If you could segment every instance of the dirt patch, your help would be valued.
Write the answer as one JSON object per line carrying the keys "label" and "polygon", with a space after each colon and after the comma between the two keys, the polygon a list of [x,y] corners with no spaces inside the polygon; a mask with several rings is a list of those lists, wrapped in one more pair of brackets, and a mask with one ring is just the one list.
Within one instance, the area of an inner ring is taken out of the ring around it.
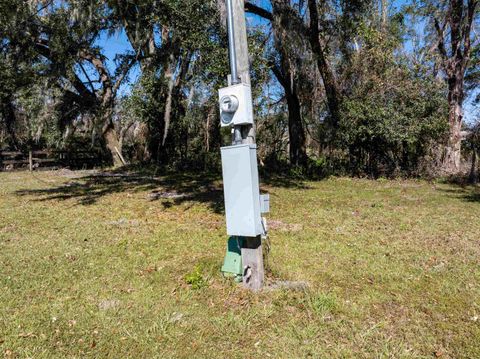
{"label": "dirt patch", "polygon": [[160,199],[182,199],[187,197],[187,195],[183,193],[171,192],[153,192],[148,195],[148,200],[152,201]]}
{"label": "dirt patch", "polygon": [[286,290],[299,291],[303,291],[307,290],[310,286],[308,282],[302,281],[282,281],[278,280],[267,284],[267,285],[264,289],[266,292],[278,290]]}
{"label": "dirt patch", "polygon": [[88,176],[90,176],[98,174],[100,172],[97,170],[89,170],[75,171],[65,168],[63,168],[53,172],[55,175],[67,178],[76,179]]}
{"label": "dirt patch", "polygon": [[125,218],[122,218],[116,221],[110,221],[106,223],[109,225],[119,227],[136,227],[140,225],[140,221],[136,220],[129,220]]}
{"label": "dirt patch", "polygon": [[268,224],[269,229],[274,230],[278,230],[286,232],[298,232],[304,229],[302,224],[291,224],[283,222],[279,220],[270,220],[269,219]]}
{"label": "dirt patch", "polygon": [[98,308],[103,311],[104,311],[117,308],[120,304],[120,301],[118,300],[103,300],[98,304]]}

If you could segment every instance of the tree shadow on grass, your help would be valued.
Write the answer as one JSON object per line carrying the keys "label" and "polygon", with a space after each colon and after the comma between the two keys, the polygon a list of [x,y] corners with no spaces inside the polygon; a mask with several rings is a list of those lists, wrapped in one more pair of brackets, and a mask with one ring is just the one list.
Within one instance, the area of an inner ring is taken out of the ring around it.
{"label": "tree shadow on grass", "polygon": [[[205,204],[216,213],[224,213],[223,190],[220,174],[212,173],[168,173],[164,175],[157,175],[156,171],[130,170],[126,168],[122,170],[89,174],[81,176],[70,177],[70,181],[54,187],[39,189],[30,189],[20,190],[15,193],[19,196],[37,196],[37,201],[54,201],[77,200],[78,205],[92,205],[105,196],[113,194],[146,192],[146,200],[153,201],[160,201],[165,208],[181,205],[185,203],[200,203]],[[302,189],[310,189],[302,180],[277,176],[267,178],[261,182],[269,186]]]}
{"label": "tree shadow on grass", "polygon": [[445,189],[441,189],[441,192],[442,191],[449,194],[453,197],[461,199],[468,202],[475,202],[480,203],[480,187],[469,185],[471,186],[463,185],[457,185],[456,187],[452,188]]}
{"label": "tree shadow on grass", "polygon": [[295,189],[308,190],[313,188],[307,185],[303,180],[284,176],[267,176],[263,175],[261,179],[261,183],[269,186]]}
{"label": "tree shadow on grass", "polygon": [[122,173],[118,172],[107,172],[80,177],[59,186],[44,189],[20,190],[15,193],[19,196],[38,196],[37,201],[68,200],[76,199],[79,205],[90,205],[94,204],[103,197],[108,195],[128,192],[132,193],[147,192],[145,200],[154,201],[162,201],[162,205],[167,208],[189,202],[205,203],[216,213],[222,213],[224,209],[223,200],[223,192],[219,176],[206,174],[169,174],[162,176],[155,176],[141,175],[134,173]]}

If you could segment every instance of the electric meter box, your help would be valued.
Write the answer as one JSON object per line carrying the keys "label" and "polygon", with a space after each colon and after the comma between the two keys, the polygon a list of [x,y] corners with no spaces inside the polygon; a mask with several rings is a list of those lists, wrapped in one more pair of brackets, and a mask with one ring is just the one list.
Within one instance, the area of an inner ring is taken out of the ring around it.
{"label": "electric meter box", "polygon": [[233,236],[255,237],[264,234],[261,215],[260,197],[256,145],[247,144],[225,147],[221,149],[224,188],[227,234]]}
{"label": "electric meter box", "polygon": [[219,90],[220,109],[221,121],[221,126],[224,127],[239,125],[244,125],[253,124],[254,120],[251,87],[245,84],[237,84]]}

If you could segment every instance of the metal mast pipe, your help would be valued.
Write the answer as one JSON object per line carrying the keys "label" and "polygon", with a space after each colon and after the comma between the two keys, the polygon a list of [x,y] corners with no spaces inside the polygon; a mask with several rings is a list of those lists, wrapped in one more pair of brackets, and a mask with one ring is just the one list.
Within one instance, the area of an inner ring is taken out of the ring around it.
{"label": "metal mast pipe", "polygon": [[237,60],[235,38],[234,18],[233,5],[233,0],[226,0],[227,12],[228,33],[229,43],[229,54],[230,60],[231,78],[232,84],[236,84],[240,83],[239,76],[238,78]]}

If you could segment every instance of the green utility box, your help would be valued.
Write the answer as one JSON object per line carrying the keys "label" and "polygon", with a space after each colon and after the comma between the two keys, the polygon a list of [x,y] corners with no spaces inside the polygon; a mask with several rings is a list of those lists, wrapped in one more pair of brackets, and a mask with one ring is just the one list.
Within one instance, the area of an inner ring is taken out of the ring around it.
{"label": "green utility box", "polygon": [[235,279],[241,281],[243,276],[241,249],[244,241],[242,237],[233,236],[229,238],[227,246],[227,250],[222,269],[223,274],[228,277],[235,277]]}

